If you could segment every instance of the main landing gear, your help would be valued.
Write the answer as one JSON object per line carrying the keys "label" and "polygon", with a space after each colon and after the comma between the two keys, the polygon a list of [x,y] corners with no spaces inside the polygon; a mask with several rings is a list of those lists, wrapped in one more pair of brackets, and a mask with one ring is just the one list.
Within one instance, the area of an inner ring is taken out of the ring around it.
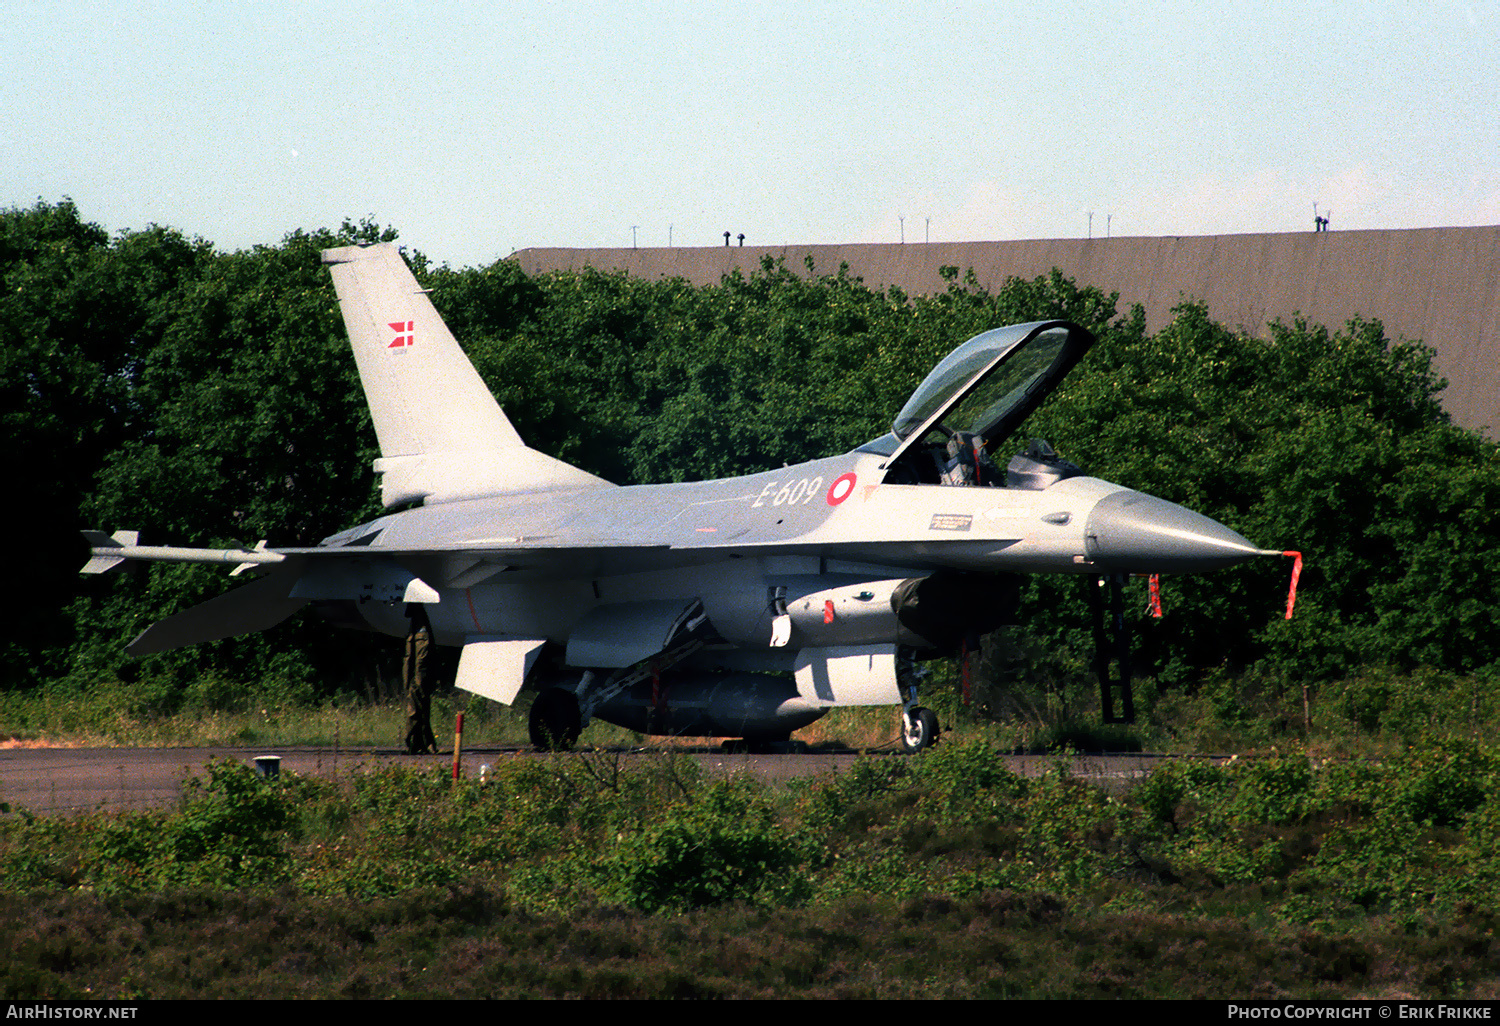
{"label": "main landing gear", "polygon": [[542,752],[571,750],[583,729],[579,700],[573,692],[563,687],[549,687],[539,693],[532,705],[528,721],[530,739],[537,750]]}
{"label": "main landing gear", "polygon": [[[529,737],[536,749],[543,752],[572,750],[584,727],[592,721],[597,710],[636,684],[648,679],[659,679],[660,674],[703,646],[703,638],[693,630],[704,621],[700,603],[696,603],[683,614],[697,613],[697,619],[690,620],[686,634],[677,638],[674,646],[632,666],[613,671],[585,669],[575,684],[546,687],[537,695],[528,718]],[[643,728],[649,733],[656,733],[649,717]]]}

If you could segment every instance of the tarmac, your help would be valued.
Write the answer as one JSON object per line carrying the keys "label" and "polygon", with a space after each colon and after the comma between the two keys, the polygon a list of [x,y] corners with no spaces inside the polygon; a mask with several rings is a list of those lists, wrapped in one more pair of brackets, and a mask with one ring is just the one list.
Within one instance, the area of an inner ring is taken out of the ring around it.
{"label": "tarmac", "polygon": [[[412,757],[395,748],[332,749],[321,747],[225,747],[181,748],[96,748],[12,747],[0,749],[0,799],[13,814],[23,809],[34,814],[75,814],[99,810],[120,811],[170,808],[181,800],[187,780],[204,776],[210,761],[226,759],[254,766],[257,757],[278,756],[278,771],[336,779],[371,773],[392,765],[423,769],[453,764],[452,753]],[[697,760],[709,775],[752,774],[769,783],[843,772],[861,758],[908,758],[898,754],[865,754],[854,750],[796,751],[772,754],[729,754],[718,748],[627,748],[540,755],[526,748],[480,747],[463,751],[459,771],[468,777],[479,774],[482,766],[520,758],[590,759],[628,769],[632,764],[677,753]],[[1138,754],[1073,755],[1067,759],[1072,773],[1119,790],[1144,777],[1170,755]],[[1014,772],[1029,776],[1039,776],[1059,763],[1053,755],[1007,755]]]}

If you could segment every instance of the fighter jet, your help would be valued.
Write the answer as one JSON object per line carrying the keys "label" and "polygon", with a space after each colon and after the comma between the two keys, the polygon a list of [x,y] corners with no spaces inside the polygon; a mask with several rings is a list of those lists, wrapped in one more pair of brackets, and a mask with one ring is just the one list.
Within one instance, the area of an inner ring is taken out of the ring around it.
{"label": "fighter jet", "polygon": [[568,748],[594,718],[647,734],[731,738],[753,746],[775,745],[839,705],[899,705],[904,747],[920,751],[937,737],[937,718],[918,703],[924,662],[1014,617],[1019,574],[1123,575],[1208,571],[1266,554],[1233,530],[1179,505],[1090,476],[1036,440],[1001,467],[996,460],[1013,433],[1095,343],[1089,331],[1063,320],[998,327],[962,343],[934,368],[895,417],[889,433],[845,454],[734,479],[620,487],[526,446],[391,243],[325,250],[382,453],[374,463],[388,515],[334,535],[313,548],[198,549],[140,546],[137,532],[85,532],[94,549],[84,572],[102,572],[130,559],[227,563],[260,574],[258,580],[153,625],[126,648],[141,655],[267,629],[310,603],[339,622],[403,637],[410,603],[423,604],[437,644],[461,647],[455,685],[506,705],[531,688],[530,738],[541,749]]}

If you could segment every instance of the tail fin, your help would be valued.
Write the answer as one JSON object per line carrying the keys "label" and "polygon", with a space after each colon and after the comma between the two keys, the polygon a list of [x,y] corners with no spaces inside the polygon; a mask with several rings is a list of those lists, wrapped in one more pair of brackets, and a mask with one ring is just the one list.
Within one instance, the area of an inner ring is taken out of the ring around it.
{"label": "tail fin", "polygon": [[417,500],[440,502],[491,495],[603,486],[609,483],[526,446],[414,278],[395,245],[387,243],[325,250],[322,263],[329,265],[381,449],[375,468],[382,476],[382,498],[386,507]]}

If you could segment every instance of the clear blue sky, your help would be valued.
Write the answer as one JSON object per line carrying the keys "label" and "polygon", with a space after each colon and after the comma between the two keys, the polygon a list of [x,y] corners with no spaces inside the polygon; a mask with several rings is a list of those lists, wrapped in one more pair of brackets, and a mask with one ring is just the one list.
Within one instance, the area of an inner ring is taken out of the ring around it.
{"label": "clear blue sky", "polygon": [[529,246],[630,246],[686,245],[722,245],[722,231],[744,232],[749,244],[898,241],[950,241],[1067,237],[1096,236],[1312,230],[1313,203],[1332,211],[1334,230],[1500,223],[1500,11],[1495,0],[1417,3],[775,3],[546,3],[222,2],[56,3],[0,0],[0,206],[73,197],[86,217],[114,230],[165,223],[229,249],[277,241],[288,231],[372,216],[439,263],[482,264]]}

